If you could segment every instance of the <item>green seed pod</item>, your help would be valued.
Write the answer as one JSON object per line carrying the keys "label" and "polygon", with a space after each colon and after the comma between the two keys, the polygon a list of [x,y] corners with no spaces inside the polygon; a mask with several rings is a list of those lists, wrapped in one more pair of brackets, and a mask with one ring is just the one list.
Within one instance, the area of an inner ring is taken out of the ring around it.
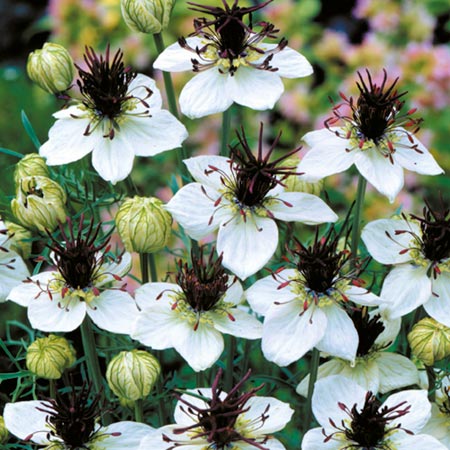
{"label": "green seed pod", "polygon": [[17,163],[14,174],[14,180],[16,185],[19,183],[20,179],[30,176],[38,176],[49,177],[50,175],[48,168],[46,164],[45,159],[36,153],[32,153],[26,155]]}
{"label": "green seed pod", "polygon": [[18,224],[13,222],[5,221],[5,226],[7,230],[7,233],[10,239],[9,244],[10,248],[17,253],[24,259],[28,259],[31,253],[32,247],[32,240],[31,242],[32,234],[30,231]]}
{"label": "green seed pod", "polygon": [[148,396],[161,372],[161,368],[157,359],[148,352],[140,350],[133,350],[131,351],[125,351],[121,352],[112,359],[108,365],[106,373],[106,377],[108,384],[113,392],[117,396],[123,401],[135,401],[144,398]]}
{"label": "green seed pod", "polygon": [[65,222],[66,218],[66,209],[65,211],[66,196],[65,192],[59,184],[46,177],[40,176],[29,176],[21,179],[17,185],[16,198],[12,200],[11,205],[12,212],[23,226],[30,229],[36,229],[42,232],[46,230],[53,231],[59,223]]}
{"label": "green seed pod", "polygon": [[[316,182],[307,182],[303,180],[301,175],[290,175],[282,182],[286,187],[286,191],[291,192],[301,192],[308,193],[319,196],[323,187],[323,179]],[[296,168],[301,160],[298,158],[292,157],[283,161],[283,166]],[[297,169],[292,169],[293,173]]]}
{"label": "green seed pod", "polygon": [[122,15],[127,25],[131,30],[144,33],[151,34],[159,33],[167,27],[170,19],[171,14],[174,4],[174,0],[121,0],[121,7]]}
{"label": "green seed pod", "polygon": [[424,318],[414,325],[411,331],[407,336],[409,344],[414,355],[428,366],[433,366],[435,361],[439,361],[450,355],[450,328],[442,324],[431,318]]}
{"label": "green seed pod", "polygon": [[65,370],[73,365],[76,360],[76,353],[74,347],[64,338],[51,334],[47,337],[36,339],[28,348],[26,358],[26,365],[28,369],[40,378],[51,379],[59,379]]}
{"label": "green seed pod", "polygon": [[9,435],[9,433],[5,425],[3,416],[0,416],[0,445],[6,443],[8,439]]}
{"label": "green seed pod", "polygon": [[47,92],[57,94],[65,91],[71,86],[75,73],[75,67],[72,58],[66,49],[60,45],[52,43],[45,43],[42,49],[36,50],[29,55],[27,65],[27,71],[29,78]]}
{"label": "green seed pod", "polygon": [[171,235],[172,216],[163,207],[163,202],[156,198],[148,198],[135,196],[134,198],[125,200],[120,207],[116,215],[115,221],[118,232],[125,246],[126,250],[130,252],[147,253],[154,253],[164,248],[167,244]]}

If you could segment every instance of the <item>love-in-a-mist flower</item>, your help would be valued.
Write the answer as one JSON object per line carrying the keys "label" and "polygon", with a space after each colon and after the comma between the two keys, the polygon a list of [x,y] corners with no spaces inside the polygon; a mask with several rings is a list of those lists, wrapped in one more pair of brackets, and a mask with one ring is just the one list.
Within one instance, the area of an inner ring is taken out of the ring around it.
{"label": "love-in-a-mist flower", "polygon": [[108,238],[98,245],[96,242],[101,225],[94,227],[92,220],[84,231],[83,227],[84,218],[80,217],[79,228],[75,231],[72,223],[68,218],[69,233],[65,232],[63,226],[60,226],[61,242],[56,238],[49,235],[51,242],[49,246],[54,253],[53,257],[55,266],[54,270],[39,273],[28,278],[11,290],[8,299],[26,307],[31,325],[36,329],[49,332],[65,332],[74,330],[81,324],[87,314],[98,327],[116,333],[130,334],[132,324],[136,318],[138,310],[133,298],[125,290],[125,284],[121,278],[131,269],[131,255],[127,253],[115,258],[109,254]]}
{"label": "love-in-a-mist flower", "polygon": [[168,209],[190,237],[197,240],[205,237],[218,228],[217,247],[218,254],[223,254],[223,265],[243,280],[261,269],[273,255],[278,245],[278,228],[275,220],[303,222],[310,225],[337,221],[337,215],[317,196],[300,192],[286,192],[283,186],[283,180],[290,175],[296,173],[295,168],[286,166],[283,161],[300,149],[296,149],[271,162],[269,160],[279,140],[279,135],[266,154],[263,154],[262,131],[261,125],[257,157],[253,155],[244,134],[237,133],[240,144],[232,148],[230,158],[218,156],[200,156],[188,159],[185,163],[196,182],[188,184],[179,190],[167,205]]}
{"label": "love-in-a-mist flower", "polygon": [[27,443],[32,443],[48,450],[95,450],[122,449],[137,450],[143,437],[152,431],[151,427],[142,423],[136,423],[128,421],[119,422],[104,426],[100,425],[101,411],[98,395],[90,399],[90,389],[84,384],[79,391],[73,390],[64,394],[58,394],[56,398],[39,401],[26,401],[5,404],[4,415],[6,428],[13,434]]}
{"label": "love-in-a-mist flower", "polygon": [[431,405],[427,398],[427,390],[408,390],[391,395],[382,403],[372,392],[368,391],[353,381],[339,375],[335,375],[316,382],[312,400],[312,409],[315,417],[321,427],[315,428],[307,432],[303,439],[301,449],[306,450],[415,450],[431,449],[436,450],[445,450],[445,447],[434,438],[426,434],[419,434],[430,417]]}
{"label": "love-in-a-mist flower", "polygon": [[284,445],[277,439],[271,435],[284,428],[294,412],[288,404],[271,397],[259,397],[255,395],[263,386],[253,388],[247,391],[243,390],[243,386],[250,376],[250,371],[227,393],[223,391],[220,381],[222,370],[218,371],[211,388],[201,388],[190,390],[178,397],[178,402],[174,411],[175,424],[167,425],[152,432],[142,440],[140,450],[168,450],[182,448],[189,450],[224,449],[261,450],[285,450]]}
{"label": "love-in-a-mist flower", "polygon": [[187,132],[184,126],[166,110],[161,110],[162,101],[160,93],[152,79],[142,74],[137,74],[122,62],[123,54],[119,49],[111,58],[108,46],[105,57],[96,55],[93,49],[87,47],[85,56],[86,70],[78,66],[79,78],[77,82],[82,98],[74,101],[73,105],[54,114],[57,120],[49,132],[49,140],[40,147],[40,155],[46,157],[47,165],[60,165],[79,160],[92,151],[92,165],[103,179],[115,183],[126,178],[131,172],[135,156],[153,156],[164,151],[179,147],[187,136]]}
{"label": "love-in-a-mist flower", "polygon": [[[350,362],[340,358],[334,358],[319,366],[317,378],[321,379],[332,375],[341,375],[351,379],[356,382],[365,389],[377,394],[379,392],[383,394],[395,389],[419,384],[419,373],[414,363],[406,357],[396,353],[386,351],[394,342],[400,330],[401,319],[391,320],[384,319],[379,310],[374,310],[369,313],[366,308],[356,308],[349,314],[357,331],[359,340],[355,361]],[[302,380],[296,390],[300,395],[307,396],[309,381],[309,375]]]}
{"label": "love-in-a-mist flower", "polygon": [[4,302],[12,289],[16,286],[21,284],[22,280],[29,276],[28,268],[23,260],[12,248],[14,246],[13,237],[9,234],[4,222],[0,220],[0,302]]}
{"label": "love-in-a-mist flower", "polygon": [[228,275],[222,266],[222,257],[214,258],[214,248],[206,262],[203,256],[203,247],[199,256],[192,255],[192,266],[179,260],[176,278],[177,284],[169,283],[146,283],[135,291],[136,301],[143,310],[136,321],[131,337],[155,349],[160,350],[173,347],[196,372],[210,368],[220,356],[224,348],[223,333],[248,339],[256,339],[261,337],[262,326],[258,320],[239,306],[243,301],[243,289],[236,277]]}
{"label": "love-in-a-mist flower", "polygon": [[[418,131],[421,120],[412,117],[414,109],[405,112],[401,111],[404,105],[402,98],[407,92],[398,94],[396,90],[397,78],[392,84],[388,85],[386,70],[380,85],[375,84],[367,70],[367,81],[358,73],[360,81],[357,85],[360,92],[358,99],[348,98],[341,93],[344,102],[333,107],[333,116],[325,121],[326,128],[306,134],[303,139],[311,148],[299,165],[298,171],[303,172],[305,180],[317,180],[327,176],[345,171],[354,164],[362,176],[370,182],[375,188],[392,202],[403,187],[404,179],[403,168],[422,174],[436,175],[444,172],[426,148],[413,134]],[[349,116],[340,111],[345,107],[350,109]],[[406,129],[411,127],[412,131]]]}
{"label": "love-in-a-mist flower", "polygon": [[330,355],[354,362],[359,344],[358,333],[346,310],[351,301],[358,305],[374,306],[379,304],[379,298],[362,287],[363,281],[359,278],[356,270],[348,271],[345,267],[350,255],[348,251],[337,249],[339,236],[332,227],[327,235],[321,238],[316,231],[314,242],[308,247],[296,240],[296,247],[290,251],[293,257],[294,268],[281,268],[271,275],[255,282],[246,292],[246,298],[254,311],[264,316],[262,343],[262,350],[265,358],[279,365],[284,366],[296,361],[314,347]]}
{"label": "love-in-a-mist flower", "polygon": [[[190,118],[197,118],[227,110],[234,102],[256,110],[271,109],[284,91],[284,87],[280,77],[293,78],[308,76],[313,72],[312,67],[303,55],[287,46],[287,40],[283,38],[277,44],[266,42],[265,39],[274,40],[279,30],[267,22],[259,23],[259,31],[254,30],[251,15],[272,1],[270,0],[256,6],[244,7],[238,5],[238,0],[229,5],[226,0],[222,0],[223,7],[200,5],[189,2],[192,10],[208,15],[194,20],[195,31],[187,38],[181,38],[162,52],[154,64],[155,68],[170,72],[191,71],[198,74],[183,87],[179,100],[181,111]],[[247,15],[249,19],[245,24]]]}
{"label": "love-in-a-mist flower", "polygon": [[385,302],[386,311],[393,318],[402,316],[423,305],[427,313],[440,323],[450,327],[450,209],[442,203],[440,209],[433,209],[428,203],[423,212],[423,218],[412,214],[408,219],[405,215],[397,219],[381,219],[373,221],[366,225],[362,232],[362,239],[368,250],[375,260],[383,264],[391,264],[395,266],[384,280],[380,296]]}

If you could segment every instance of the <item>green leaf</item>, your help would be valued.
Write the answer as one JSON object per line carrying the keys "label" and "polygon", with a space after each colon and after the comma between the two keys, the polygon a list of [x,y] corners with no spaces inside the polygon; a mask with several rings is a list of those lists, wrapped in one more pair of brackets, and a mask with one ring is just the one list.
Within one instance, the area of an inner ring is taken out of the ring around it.
{"label": "green leaf", "polygon": [[23,111],[22,109],[21,114],[22,123],[27,133],[36,149],[39,150],[41,144],[24,110]]}

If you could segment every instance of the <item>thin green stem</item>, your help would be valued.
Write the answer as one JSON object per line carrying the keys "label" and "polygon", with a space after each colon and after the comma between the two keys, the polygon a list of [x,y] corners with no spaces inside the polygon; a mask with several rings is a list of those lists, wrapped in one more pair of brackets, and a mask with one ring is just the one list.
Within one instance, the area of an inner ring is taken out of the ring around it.
{"label": "thin green stem", "polygon": [[49,386],[50,398],[55,399],[56,397],[56,381],[52,379],[50,379],[49,382]]}
{"label": "thin green stem", "polygon": [[140,258],[140,262],[141,274],[142,284],[148,283],[149,281],[149,271],[147,253],[141,253],[139,254]]}
{"label": "thin green stem", "polygon": [[222,119],[222,127],[221,138],[220,155],[228,158],[229,154],[228,147],[230,130],[231,122],[231,106],[225,111],[223,112]]}
{"label": "thin green stem", "polygon": [[308,387],[307,400],[307,407],[305,425],[309,428],[311,424],[312,420],[312,397],[314,389],[314,385],[317,379],[318,369],[320,357],[320,352],[315,347],[312,352],[310,367],[310,375]]}
{"label": "thin green stem", "polygon": [[361,175],[359,175],[358,182],[356,198],[354,209],[351,240],[352,265],[354,268],[358,255],[358,249],[361,231],[362,212],[365,194],[367,183],[366,179]]}
{"label": "thin green stem", "polygon": [[157,270],[155,258],[153,253],[149,253],[151,254],[148,254],[148,258],[150,270],[150,278],[152,282],[157,282],[158,280]]}
{"label": "thin green stem", "polygon": [[143,417],[143,403],[141,399],[139,399],[135,401],[134,407],[135,421],[141,423],[143,423],[144,422]]}
{"label": "thin green stem", "polygon": [[234,361],[237,344],[236,338],[230,335],[228,338],[228,350],[226,362],[225,381],[225,388],[228,392],[232,389],[233,385]]}
{"label": "thin green stem", "polygon": [[158,417],[160,426],[166,425],[165,421],[166,419],[165,400],[163,394],[164,390],[163,379],[163,367],[164,367],[162,359],[162,351],[155,351],[155,356],[160,363],[162,371],[155,384],[155,388],[158,396],[159,397],[157,411],[158,409]]}
{"label": "thin green stem", "polygon": [[196,388],[205,387],[204,376],[204,372],[202,371],[198,371],[200,372],[196,372]]}

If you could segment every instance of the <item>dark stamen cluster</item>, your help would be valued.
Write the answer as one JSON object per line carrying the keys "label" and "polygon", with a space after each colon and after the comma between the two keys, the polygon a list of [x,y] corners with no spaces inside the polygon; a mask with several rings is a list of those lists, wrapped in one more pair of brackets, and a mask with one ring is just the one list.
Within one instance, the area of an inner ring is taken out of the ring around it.
{"label": "dark stamen cluster", "polygon": [[215,248],[212,249],[207,261],[205,262],[203,257],[204,247],[200,247],[200,252],[199,256],[192,255],[192,268],[180,260],[178,264],[179,269],[176,278],[177,283],[182,289],[185,295],[185,299],[196,313],[208,311],[214,307],[221,299],[227,290],[229,277],[222,266],[222,254],[216,259],[214,258]]}
{"label": "dark stamen cluster", "polygon": [[358,334],[359,340],[357,352],[357,357],[362,357],[369,354],[378,336],[383,332],[385,328],[381,320],[380,315],[375,315],[371,318],[368,313],[366,307],[361,309],[355,309],[349,314],[352,320]]}
{"label": "dark stamen cluster", "polygon": [[446,397],[439,405],[439,410],[444,414],[445,414],[450,417],[450,387],[446,386],[443,390]]}
{"label": "dark stamen cluster", "polygon": [[[240,392],[243,385],[250,376],[250,371],[238,382],[224,398],[221,398],[223,391],[219,385],[222,374],[222,370],[220,369],[212,385],[211,398],[204,398],[206,404],[205,408],[201,408],[196,405],[192,404],[182,397],[177,398],[186,406],[182,406],[182,410],[191,417],[195,416],[196,423],[187,427],[175,429],[173,434],[181,434],[192,430],[193,435],[193,439],[203,437],[211,444],[211,448],[219,450],[224,450],[233,447],[232,442],[242,441],[260,450],[269,450],[264,445],[268,438],[267,436],[258,441],[253,438],[248,438],[241,435],[235,426],[239,416],[249,410],[247,403],[263,386],[260,386],[243,393]],[[269,416],[269,404],[259,419],[262,425]],[[163,436],[166,442],[172,442],[167,436]],[[201,390],[197,395],[202,396]],[[176,444],[170,448],[177,448]]]}

